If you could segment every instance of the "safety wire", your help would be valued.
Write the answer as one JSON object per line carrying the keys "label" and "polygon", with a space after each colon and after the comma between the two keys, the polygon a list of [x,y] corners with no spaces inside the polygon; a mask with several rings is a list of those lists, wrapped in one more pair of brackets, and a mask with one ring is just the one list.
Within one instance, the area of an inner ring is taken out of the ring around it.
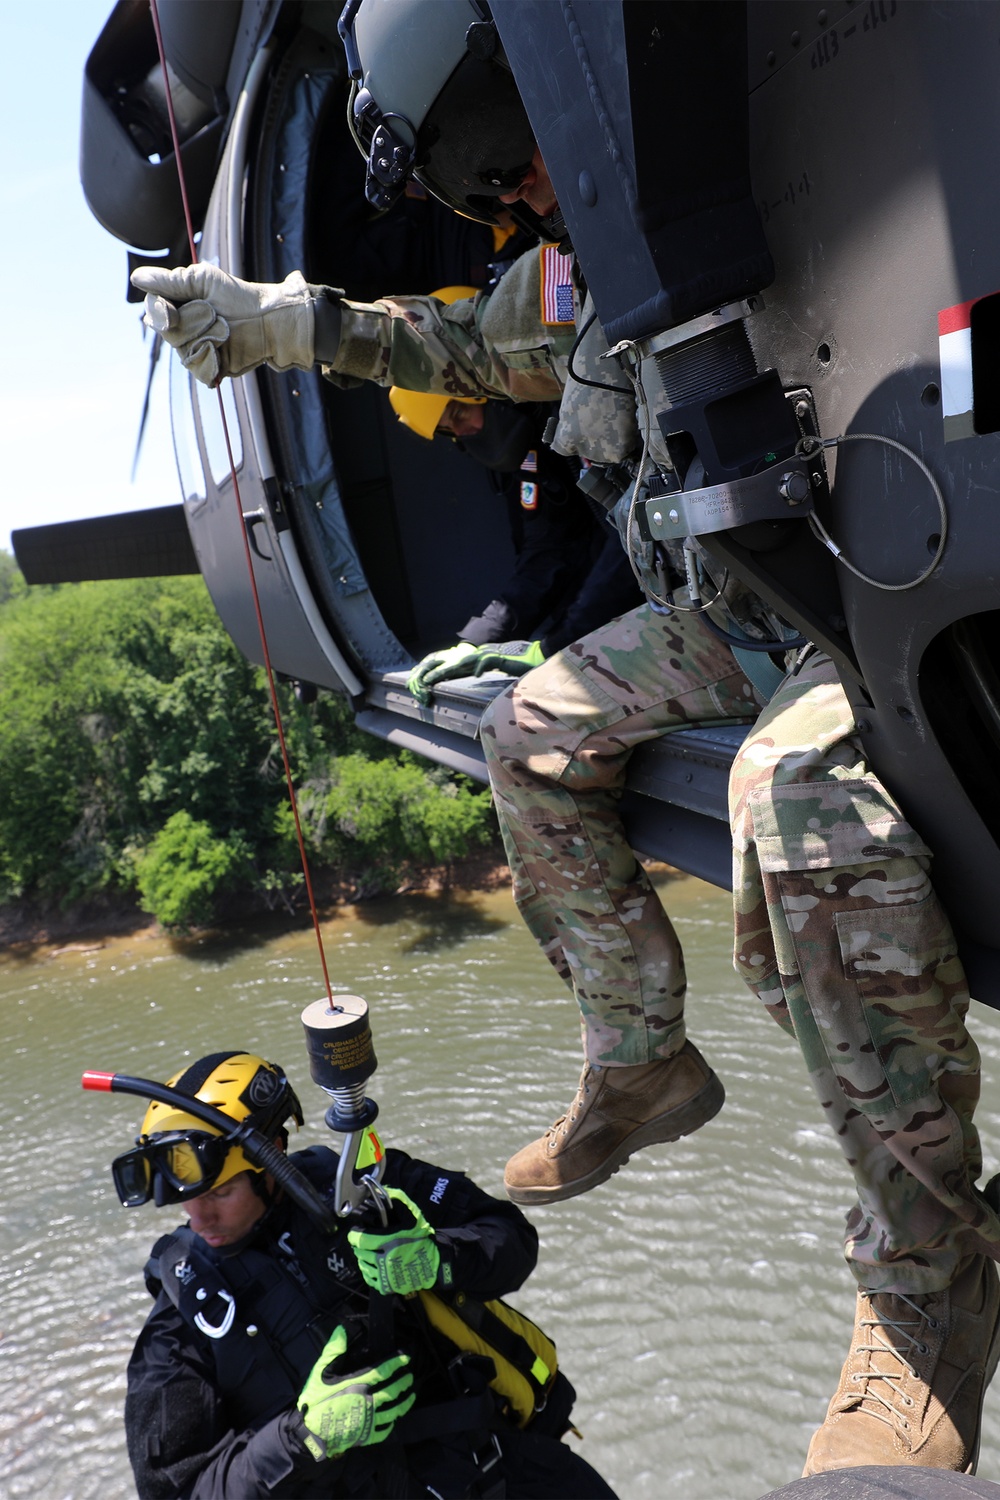
{"label": "safety wire", "polygon": [[930,577],[938,565],[944,552],[948,533],[948,513],[941,487],[928,466],[914,451],[895,439],[880,434],[868,433],[848,433],[825,439],[808,435],[799,440],[797,451],[802,457],[808,457],[820,449],[835,448],[843,443],[866,441],[875,442],[896,450],[911,460],[927,478],[935,497],[940,519],[940,529],[931,561],[917,576],[903,583],[894,584],[875,579],[853,564],[834,540],[814,512],[808,516],[809,525],[817,537],[841,565],[864,582],[882,591],[895,592],[907,591],[916,587]]}
{"label": "safety wire", "polygon": [[[333,995],[292,776],[284,730],[246,528],[243,518],[242,500],[220,385],[217,389],[219,411],[233,486],[251,591],[262,650],[265,671],[284,768],[287,789],[295,827],[304,879],[329,1005],[333,1008]],[[198,256],[184,170],[158,9],[157,0],[149,0],[164,84],[164,90],[191,260],[195,264]]]}

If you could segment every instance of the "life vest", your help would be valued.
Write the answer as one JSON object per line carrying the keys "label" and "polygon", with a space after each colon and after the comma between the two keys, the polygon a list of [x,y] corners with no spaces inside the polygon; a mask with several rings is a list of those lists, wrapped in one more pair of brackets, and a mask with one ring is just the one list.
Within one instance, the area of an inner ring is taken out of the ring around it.
{"label": "life vest", "polygon": [[459,1292],[446,1299],[434,1292],[422,1291],[418,1294],[429,1322],[459,1349],[492,1359],[497,1374],[488,1382],[502,1399],[511,1418],[520,1427],[525,1427],[545,1409],[556,1382],[558,1371],[555,1345],[535,1323],[499,1299],[481,1303]]}

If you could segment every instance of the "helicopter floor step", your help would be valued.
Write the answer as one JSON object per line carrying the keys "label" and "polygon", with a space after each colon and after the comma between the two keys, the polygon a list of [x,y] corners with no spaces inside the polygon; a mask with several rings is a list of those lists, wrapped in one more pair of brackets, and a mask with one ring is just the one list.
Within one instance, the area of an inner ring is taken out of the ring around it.
{"label": "helicopter floor step", "polygon": [[[678,730],[640,747],[633,755],[622,805],[623,818],[631,839],[638,850],[723,887],[730,886],[732,857],[728,823],[727,790],[731,762],[748,729],[744,725]],[[449,681],[425,708],[406,690],[406,672],[385,673],[369,690],[366,707],[356,718],[361,728],[403,748],[426,754],[480,781],[487,781],[484,756],[477,738],[479,721],[487,705],[511,680],[502,673]]]}

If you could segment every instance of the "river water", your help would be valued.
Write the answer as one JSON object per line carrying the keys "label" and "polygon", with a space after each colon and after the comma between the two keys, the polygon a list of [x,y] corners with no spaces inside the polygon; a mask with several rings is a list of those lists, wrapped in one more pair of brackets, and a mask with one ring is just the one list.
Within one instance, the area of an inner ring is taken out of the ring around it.
{"label": "river water", "polygon": [[[714,1121],[688,1140],[647,1150],[591,1194],[533,1213],[542,1240],[539,1270],[514,1300],[556,1337],[563,1366],[577,1387],[582,1451],[625,1500],[752,1500],[798,1476],[809,1435],[821,1419],[848,1346],[855,1298],[838,1247],[852,1186],[791,1043],[743,991],[729,964],[729,896],[686,877],[662,889],[688,953],[690,1031],[726,1083],[728,1104]],[[0,1493],[11,1500],[114,1500],[134,1494],[120,1429],[125,1364],[148,1303],[140,1271],[152,1240],[175,1220],[176,1210],[122,1210],[114,1195],[107,1163],[132,1143],[144,1105],[129,1096],[83,1093],[78,1079],[87,1066],[164,1079],[190,1059],[224,1047],[247,1048],[284,1063],[308,1115],[299,1144],[331,1139],[322,1121],[327,1098],[310,1083],[299,1014],[324,988],[312,931],[269,938],[174,943],[146,935],[0,962]],[[403,897],[345,910],[323,926],[333,988],[368,999],[380,1068],[370,1083],[384,1137],[433,1162],[464,1167],[487,1189],[501,1194],[503,1162],[569,1104],[580,1068],[575,1008],[523,929],[506,892],[457,898]],[[990,1173],[1000,1153],[1000,1017],[977,1005],[974,1017],[987,1079],[980,1119]],[[1000,1481],[1000,1383],[987,1397],[981,1475]]]}

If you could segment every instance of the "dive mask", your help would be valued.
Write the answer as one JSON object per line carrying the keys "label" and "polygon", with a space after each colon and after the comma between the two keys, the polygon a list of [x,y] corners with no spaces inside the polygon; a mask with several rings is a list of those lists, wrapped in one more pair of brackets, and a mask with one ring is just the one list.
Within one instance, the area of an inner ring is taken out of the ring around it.
{"label": "dive mask", "polygon": [[180,1130],[140,1138],[135,1149],[116,1158],[112,1164],[112,1173],[117,1193],[124,1207],[136,1207],[154,1199],[157,1205],[184,1201],[210,1190],[223,1168],[232,1143],[226,1137],[200,1130]]}

